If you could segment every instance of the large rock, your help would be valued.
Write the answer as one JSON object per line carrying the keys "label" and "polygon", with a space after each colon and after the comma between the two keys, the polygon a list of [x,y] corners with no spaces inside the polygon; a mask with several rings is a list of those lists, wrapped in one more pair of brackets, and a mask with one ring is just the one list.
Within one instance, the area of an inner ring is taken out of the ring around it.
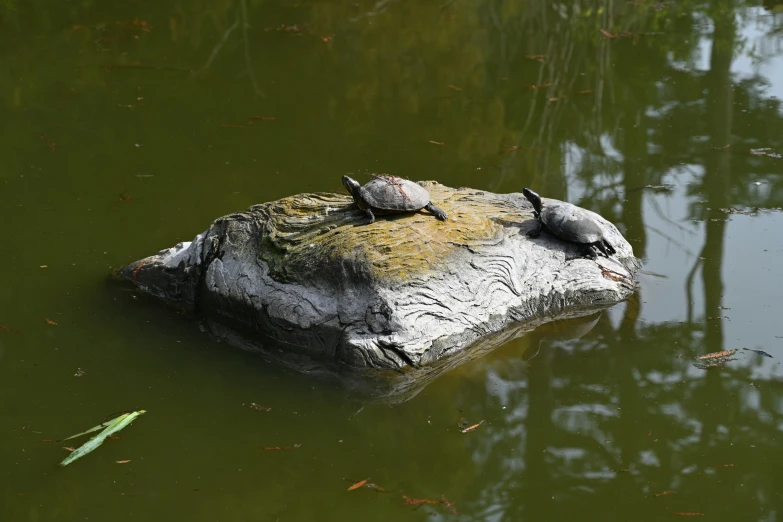
{"label": "large rock", "polygon": [[[421,182],[431,193],[433,203],[448,212],[449,220],[442,223],[426,212],[379,217],[375,224],[365,225],[367,219],[347,195],[327,193],[302,194],[263,204],[220,218],[191,242],[182,243],[120,269],[118,274],[148,293],[197,312],[217,335],[245,347],[259,346],[269,339],[276,341],[275,358],[291,361],[303,356],[327,367],[336,362],[340,368],[396,370],[433,367],[436,361],[460,361],[471,356],[465,349],[482,337],[511,328],[517,332],[559,317],[583,315],[623,300],[634,291],[639,264],[628,243],[611,223],[594,214],[618,253],[610,259],[601,256],[596,261],[580,258],[578,248],[545,233],[533,240],[525,235],[534,225],[531,206],[521,194],[495,194],[466,188],[454,189],[432,182]],[[451,362],[434,366],[451,367]]]}

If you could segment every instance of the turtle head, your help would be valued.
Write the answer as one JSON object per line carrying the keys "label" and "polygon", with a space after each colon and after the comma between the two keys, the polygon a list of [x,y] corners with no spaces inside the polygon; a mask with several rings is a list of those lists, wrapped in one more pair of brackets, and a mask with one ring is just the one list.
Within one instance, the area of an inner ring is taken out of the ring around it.
{"label": "turtle head", "polygon": [[542,201],[540,196],[535,192],[527,188],[523,188],[523,194],[533,206],[536,212],[540,213],[542,209]]}
{"label": "turtle head", "polygon": [[342,175],[342,181],[343,185],[354,200],[358,202],[359,198],[359,194],[360,184],[356,180],[346,175]]}

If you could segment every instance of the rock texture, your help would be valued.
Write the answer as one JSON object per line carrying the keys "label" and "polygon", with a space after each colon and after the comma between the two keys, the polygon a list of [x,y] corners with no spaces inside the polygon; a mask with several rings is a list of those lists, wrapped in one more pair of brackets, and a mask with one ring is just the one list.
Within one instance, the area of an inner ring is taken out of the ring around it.
{"label": "rock texture", "polygon": [[324,193],[302,194],[260,205],[217,219],[210,228],[187,243],[182,243],[120,269],[119,276],[135,283],[142,291],[197,312],[217,335],[245,347],[276,340],[276,358],[294,360],[300,356],[327,366],[335,362],[339,368],[402,370],[454,366],[435,362],[464,360],[476,348],[464,349],[489,334],[497,334],[522,321],[527,325],[522,330],[558,317],[583,315],[626,299],[634,290],[639,263],[627,242],[611,223],[595,215],[618,254],[592,261],[579,257],[579,248],[545,233],[533,240],[525,234],[535,226],[530,205],[521,193],[497,194],[462,188],[454,189],[432,182],[421,182],[431,193],[433,203],[447,212],[449,220],[442,223],[426,212],[379,217],[371,226],[347,195]]}

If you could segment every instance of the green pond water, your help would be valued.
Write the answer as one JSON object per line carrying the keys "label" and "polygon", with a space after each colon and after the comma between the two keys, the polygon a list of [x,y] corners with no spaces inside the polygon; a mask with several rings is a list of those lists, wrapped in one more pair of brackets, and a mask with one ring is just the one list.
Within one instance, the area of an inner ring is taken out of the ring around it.
{"label": "green pond water", "polygon": [[[783,515],[783,326],[780,303],[783,296],[783,6],[771,2],[442,0],[321,0],[81,1],[0,0],[0,219],[4,232],[0,283],[0,521],[295,521],[396,520],[659,521],[694,512],[711,521],[779,521]],[[192,319],[107,281],[111,269],[194,237],[219,216],[299,192],[341,190],[340,176],[348,172],[365,181],[373,171],[499,192],[519,192],[524,187],[595,210],[618,225],[645,264],[638,293],[585,324],[557,324],[509,341],[483,357],[446,373],[401,404],[380,404],[348,396],[342,388],[290,371],[210,338]],[[66,468],[57,467],[71,442],[50,442],[90,428],[114,412],[147,409],[120,437]],[[708,370],[696,368],[698,355],[735,348],[735,360]],[[364,478],[386,490],[346,489]],[[406,496],[454,503],[404,505]],[[458,429],[461,420],[482,425],[466,434]]]}

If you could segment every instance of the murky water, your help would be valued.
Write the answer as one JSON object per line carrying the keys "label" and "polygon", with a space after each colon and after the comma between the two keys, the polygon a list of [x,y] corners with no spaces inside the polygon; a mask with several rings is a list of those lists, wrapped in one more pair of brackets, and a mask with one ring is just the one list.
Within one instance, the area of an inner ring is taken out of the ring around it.
{"label": "murky water", "polygon": [[[781,318],[783,242],[783,58],[780,5],[737,2],[552,2],[515,0],[341,1],[63,2],[6,0],[0,3],[0,210],[6,241],[0,265],[0,521],[114,520],[118,521],[433,520],[454,518],[447,504],[403,505],[405,498],[448,499],[466,520],[664,520],[678,513],[703,513],[711,520],[780,520],[783,326]],[[619,225],[646,266],[636,298],[601,314],[590,331],[583,323],[539,329],[443,376],[401,405],[362,404],[335,387],[289,372],[208,338],[190,319],[106,282],[109,269],[193,237],[218,216],[297,192],[340,190],[340,175],[378,171],[501,192],[519,191],[524,186],[592,208]],[[65,469],[57,467],[67,443],[46,443],[86,429],[115,411],[144,408],[148,413],[97,451]],[[706,371],[693,366],[698,355],[737,348],[736,360]],[[390,492],[347,487],[365,478]],[[459,419],[483,425],[463,435]],[[266,413],[243,406],[251,401],[272,409]]]}

